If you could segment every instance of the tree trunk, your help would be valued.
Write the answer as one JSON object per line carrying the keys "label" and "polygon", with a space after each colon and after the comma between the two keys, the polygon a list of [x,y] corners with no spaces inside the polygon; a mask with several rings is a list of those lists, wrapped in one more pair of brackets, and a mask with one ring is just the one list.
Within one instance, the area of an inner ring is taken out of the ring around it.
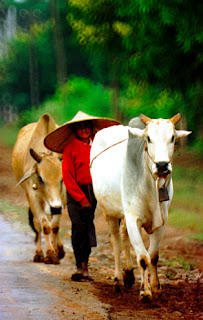
{"label": "tree trunk", "polygon": [[[180,130],[187,130],[187,120],[185,116],[186,115],[182,115],[180,122]],[[185,148],[187,145],[187,141],[188,141],[187,137],[180,139],[180,144],[181,148]]]}
{"label": "tree trunk", "polygon": [[35,44],[31,38],[28,45],[29,47],[29,62],[30,88],[30,95],[31,105],[34,106],[35,106],[39,105],[40,101],[39,96],[39,76],[38,67],[37,52]]}
{"label": "tree trunk", "polygon": [[111,84],[111,109],[112,117],[118,120],[121,120],[121,114],[119,108],[119,89],[118,82],[117,80],[113,80]]}
{"label": "tree trunk", "polygon": [[63,34],[61,28],[60,16],[59,5],[58,0],[51,0],[50,3],[50,9],[51,15],[53,22],[53,36],[54,44],[56,59],[56,69],[58,81],[59,85],[62,85],[67,82],[67,67],[65,51],[64,44],[64,39]]}

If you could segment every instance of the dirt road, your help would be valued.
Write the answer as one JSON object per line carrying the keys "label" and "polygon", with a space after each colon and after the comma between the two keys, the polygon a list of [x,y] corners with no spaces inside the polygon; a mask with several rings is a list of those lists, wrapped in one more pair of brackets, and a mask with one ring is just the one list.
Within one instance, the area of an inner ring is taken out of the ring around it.
{"label": "dirt road", "polygon": [[[203,319],[202,297],[203,293],[203,280],[201,274],[203,267],[203,249],[197,241],[186,239],[186,233],[170,227],[166,228],[161,246],[161,257],[158,270],[163,289],[161,296],[156,296],[152,301],[146,302],[139,301],[139,282],[140,278],[136,263],[135,268],[136,284],[130,289],[122,289],[121,293],[113,292],[112,285],[114,274],[114,261],[109,241],[108,229],[105,220],[98,209],[95,221],[97,233],[98,246],[93,250],[90,261],[90,270],[95,282],[72,282],[70,278],[72,273],[75,269],[74,264],[74,259],[70,242],[70,222],[67,215],[63,215],[62,226],[65,231],[63,238],[65,245],[66,255],[59,265],[34,264],[32,260],[35,248],[34,243],[34,235],[28,226],[14,221],[6,211],[0,207],[0,320],[7,320],[20,319],[31,320],[42,319],[101,320],[162,319]],[[25,198],[21,189],[15,187],[15,181],[11,166],[11,149],[0,145],[0,198],[5,200],[11,204],[26,206]],[[183,258],[187,265],[182,264],[180,258]],[[176,261],[172,265],[170,261]]]}

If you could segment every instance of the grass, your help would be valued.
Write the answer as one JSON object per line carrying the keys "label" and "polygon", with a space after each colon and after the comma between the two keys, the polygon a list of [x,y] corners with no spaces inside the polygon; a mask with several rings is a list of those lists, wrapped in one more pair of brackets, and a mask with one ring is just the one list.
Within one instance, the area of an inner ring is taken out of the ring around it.
{"label": "grass", "polygon": [[4,200],[0,199],[0,205],[1,213],[6,214],[6,218],[11,221],[17,221],[21,224],[23,225],[27,225],[28,223],[28,209],[21,206],[14,205]]}
{"label": "grass", "polygon": [[173,184],[174,182],[174,195],[169,213],[168,224],[191,232],[190,236],[198,240],[203,240],[203,221],[202,217],[203,207],[203,199],[202,195],[203,185],[203,173],[200,167],[196,166],[190,167],[185,167],[178,165],[174,165]]}
{"label": "grass", "polygon": [[193,239],[198,240],[198,241],[203,243],[203,233],[199,234],[193,234],[188,236],[189,239]]}
{"label": "grass", "polygon": [[[31,231],[31,227],[29,225],[28,208],[27,208],[20,206],[14,205],[4,200],[0,199],[0,206],[1,214],[3,214],[6,219],[12,222],[17,222],[27,230]],[[59,232],[61,237],[63,238],[63,237],[67,232],[67,230],[60,228],[60,230]]]}
{"label": "grass", "polygon": [[0,126],[0,138],[3,143],[8,146],[13,147],[15,143],[19,129],[16,125],[6,125],[4,126]]}
{"label": "grass", "polygon": [[187,261],[182,257],[175,257],[173,258],[172,258],[166,261],[165,262],[166,265],[173,268],[182,268],[187,271],[190,270],[194,270],[195,266],[196,265],[192,262]]}
{"label": "grass", "polygon": [[202,219],[200,215],[194,212],[186,210],[177,209],[173,209],[170,211],[168,223],[171,225],[181,228],[182,228],[191,232],[203,233],[203,228]]}

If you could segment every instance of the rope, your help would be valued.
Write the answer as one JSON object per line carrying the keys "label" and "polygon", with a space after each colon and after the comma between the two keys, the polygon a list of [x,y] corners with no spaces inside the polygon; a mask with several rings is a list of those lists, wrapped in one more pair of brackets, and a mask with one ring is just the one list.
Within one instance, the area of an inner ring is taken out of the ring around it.
{"label": "rope", "polygon": [[[117,145],[129,139],[127,138],[125,139],[120,141],[110,146],[103,150],[93,158],[91,162],[89,167],[88,180],[89,182],[90,174],[90,169],[94,160],[100,155],[104,152],[112,147]],[[90,184],[88,184],[88,190],[89,195],[90,199],[90,203],[92,206],[92,198],[90,193],[90,189],[89,188],[90,188]]]}
{"label": "rope", "polygon": [[104,152],[112,147],[117,145],[129,139],[127,138],[125,139],[120,141],[110,146],[103,150],[93,158],[90,164],[89,169],[90,169],[94,160],[100,155]]}
{"label": "rope", "polygon": [[54,164],[56,166],[60,168],[61,168],[62,164],[61,166],[61,163],[56,162],[57,158],[60,162],[60,159],[57,155],[57,153],[50,152],[50,153],[43,152],[39,152],[39,156],[40,155],[44,158],[48,158],[48,160]]}

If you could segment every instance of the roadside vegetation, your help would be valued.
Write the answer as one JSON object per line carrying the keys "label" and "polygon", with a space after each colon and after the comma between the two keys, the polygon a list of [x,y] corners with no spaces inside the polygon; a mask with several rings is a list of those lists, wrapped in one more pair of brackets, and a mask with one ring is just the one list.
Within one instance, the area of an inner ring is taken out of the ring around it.
{"label": "roadside vegetation", "polygon": [[[203,200],[202,196],[203,184],[203,170],[199,166],[195,166],[195,161],[196,160],[192,161],[192,166],[188,166],[174,165],[173,182],[174,180],[174,195],[171,207],[169,212],[169,216],[168,223],[169,224],[177,228],[183,229],[189,232],[190,236],[191,237],[198,240],[203,242],[203,221],[202,217],[203,207]],[[193,153],[194,157],[196,155]]]}

